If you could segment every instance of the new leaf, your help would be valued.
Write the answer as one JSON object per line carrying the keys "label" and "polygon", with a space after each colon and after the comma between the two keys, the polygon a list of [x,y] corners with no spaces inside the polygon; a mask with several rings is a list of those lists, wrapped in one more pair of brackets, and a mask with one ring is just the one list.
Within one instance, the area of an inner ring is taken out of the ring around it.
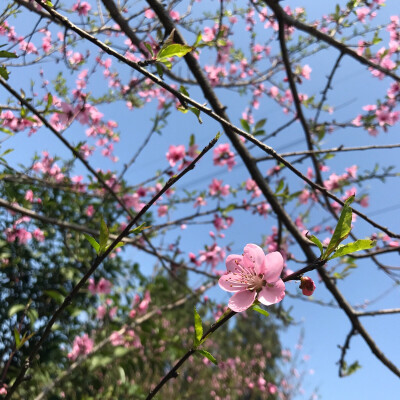
{"label": "new leaf", "polygon": [[208,351],[204,350],[200,349],[202,350],[199,350],[197,351],[208,359],[213,363],[216,365],[218,365],[218,363],[214,356],[211,355]]}
{"label": "new leaf", "polygon": [[344,256],[351,253],[363,250],[365,250],[373,248],[376,244],[376,242],[372,240],[366,239],[362,239],[354,242],[349,243],[345,245],[339,246],[336,251],[329,259],[330,260],[335,258]]}
{"label": "new leaf", "polygon": [[338,247],[341,242],[347,238],[351,230],[352,214],[352,210],[350,205],[354,200],[354,195],[347,199],[344,205],[336,227],[330,242],[322,259],[327,259],[334,250]]}
{"label": "new leaf", "polygon": [[203,329],[202,322],[201,318],[196,309],[195,307],[194,309],[194,321],[195,333],[194,346],[196,347],[200,345],[203,334]]}

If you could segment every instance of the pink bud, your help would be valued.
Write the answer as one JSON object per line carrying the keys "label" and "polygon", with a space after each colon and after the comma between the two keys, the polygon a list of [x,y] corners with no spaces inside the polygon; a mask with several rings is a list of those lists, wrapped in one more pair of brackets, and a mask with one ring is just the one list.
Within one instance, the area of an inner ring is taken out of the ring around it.
{"label": "pink bud", "polygon": [[299,287],[302,291],[303,295],[310,296],[311,296],[316,288],[316,286],[312,279],[308,277],[302,277],[301,279],[301,283]]}

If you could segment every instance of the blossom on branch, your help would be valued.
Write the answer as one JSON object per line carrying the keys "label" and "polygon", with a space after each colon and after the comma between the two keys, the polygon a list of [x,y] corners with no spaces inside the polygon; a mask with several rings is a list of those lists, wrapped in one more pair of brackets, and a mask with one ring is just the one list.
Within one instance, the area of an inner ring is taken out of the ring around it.
{"label": "blossom on branch", "polygon": [[228,305],[230,309],[236,312],[241,312],[247,309],[253,304],[256,299],[261,303],[268,306],[279,302],[285,297],[285,285],[280,276],[283,270],[284,262],[282,255],[278,252],[273,252],[265,255],[263,250],[258,246],[254,244],[246,244],[243,255],[229,255],[226,260],[227,273],[219,279],[219,284],[222,289],[226,291],[235,293],[229,301]]}
{"label": "blossom on branch", "polygon": [[313,294],[316,288],[316,286],[314,282],[311,278],[307,277],[302,277],[301,279],[301,283],[299,287],[302,291],[303,295],[310,296]]}

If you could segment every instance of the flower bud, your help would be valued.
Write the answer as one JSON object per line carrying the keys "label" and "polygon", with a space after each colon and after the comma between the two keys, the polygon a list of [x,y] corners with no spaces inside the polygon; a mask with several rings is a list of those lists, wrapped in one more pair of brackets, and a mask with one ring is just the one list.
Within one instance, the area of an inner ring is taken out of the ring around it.
{"label": "flower bud", "polygon": [[310,296],[311,296],[316,288],[316,286],[314,282],[311,278],[307,277],[302,277],[301,279],[301,283],[299,287],[302,291],[303,295]]}

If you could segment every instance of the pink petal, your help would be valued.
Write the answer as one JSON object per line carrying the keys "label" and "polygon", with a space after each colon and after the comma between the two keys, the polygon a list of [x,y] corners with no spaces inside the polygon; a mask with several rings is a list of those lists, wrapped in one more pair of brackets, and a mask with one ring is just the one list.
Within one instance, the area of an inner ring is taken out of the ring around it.
{"label": "pink petal", "polygon": [[244,290],[233,295],[229,301],[228,305],[231,310],[237,312],[241,312],[247,309],[252,305],[254,301],[256,296],[256,292],[254,291]]}
{"label": "pink petal", "polygon": [[242,263],[242,258],[244,258],[240,255],[232,254],[233,255],[228,255],[228,257],[226,259],[226,267],[229,273],[230,272],[236,272],[235,268],[236,270],[237,264],[235,263]]}
{"label": "pink petal", "polygon": [[279,279],[283,269],[284,263],[281,253],[277,252],[273,252],[268,254],[265,256],[265,265],[264,278],[267,282],[271,283],[275,282]]}
{"label": "pink petal", "polygon": [[257,274],[263,272],[263,268],[264,258],[265,257],[264,252],[260,247],[254,244],[247,244],[244,249],[244,255],[243,260],[246,268],[255,268]]}
{"label": "pink petal", "polygon": [[238,280],[238,274],[229,273],[220,277],[219,282],[218,282],[220,287],[224,290],[230,292],[236,292],[245,290],[247,288],[247,284],[245,283],[239,283],[235,282]]}
{"label": "pink petal", "polygon": [[285,286],[284,282],[280,279],[278,281],[274,283],[272,287],[267,286],[263,287],[259,294],[258,295],[258,300],[263,304],[268,306],[269,305],[274,304],[279,302],[284,298],[285,294]]}

